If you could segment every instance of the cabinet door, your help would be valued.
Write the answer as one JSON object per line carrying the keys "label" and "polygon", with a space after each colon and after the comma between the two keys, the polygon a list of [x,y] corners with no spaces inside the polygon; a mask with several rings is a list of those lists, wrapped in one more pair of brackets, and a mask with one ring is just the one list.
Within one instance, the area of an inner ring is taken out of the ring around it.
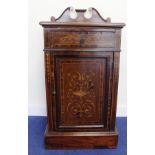
{"label": "cabinet door", "polygon": [[55,130],[81,130],[86,131],[90,130],[95,131],[94,130],[106,130],[108,126],[108,120],[109,110],[111,95],[110,97],[111,77],[113,56],[111,52],[107,53],[102,52],[102,54],[93,55],[89,54],[81,55],[83,54],[73,55],[68,54],[64,55],[54,55],[55,69],[55,88],[56,93],[55,97],[56,99],[55,106]]}

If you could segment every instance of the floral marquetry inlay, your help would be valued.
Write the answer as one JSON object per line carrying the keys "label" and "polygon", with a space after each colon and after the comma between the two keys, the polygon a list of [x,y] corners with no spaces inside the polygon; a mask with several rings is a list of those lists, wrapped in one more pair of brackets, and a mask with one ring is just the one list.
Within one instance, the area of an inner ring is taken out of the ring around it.
{"label": "floral marquetry inlay", "polygon": [[92,115],[95,111],[94,100],[95,99],[94,86],[95,73],[91,72],[79,73],[81,72],[72,72],[67,74],[68,78],[69,79],[70,79],[68,91],[67,96],[67,98],[69,102],[67,106],[67,111],[70,112],[77,117],[92,117]]}
{"label": "floral marquetry inlay", "polygon": [[62,126],[63,125],[70,125],[71,121],[80,124],[78,125],[86,124],[90,124],[95,122],[100,124],[103,120],[102,113],[103,115],[103,110],[104,90],[103,90],[105,83],[104,75],[106,71],[106,59],[98,59],[94,60],[93,58],[86,59],[82,58],[78,59],[61,59],[61,58],[57,60],[57,64],[59,64],[60,70],[58,70],[58,74],[60,74],[60,95],[61,93],[60,102],[61,112],[60,117]]}

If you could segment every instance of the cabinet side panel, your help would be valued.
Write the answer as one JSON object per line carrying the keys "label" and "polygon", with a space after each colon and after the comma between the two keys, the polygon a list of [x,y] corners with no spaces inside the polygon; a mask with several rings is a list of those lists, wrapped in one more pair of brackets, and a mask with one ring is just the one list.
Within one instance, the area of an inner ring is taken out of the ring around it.
{"label": "cabinet side panel", "polygon": [[121,39],[121,29],[116,29],[115,36],[115,46],[116,52],[119,51],[120,51]]}
{"label": "cabinet side panel", "polygon": [[54,70],[52,63],[53,65],[53,58],[51,54],[47,52],[44,53],[45,67],[45,74],[46,90],[46,95],[47,109],[47,113],[48,125],[48,129],[49,131],[53,129],[53,110],[52,112],[53,97],[51,95],[52,89],[51,85],[52,87],[52,81],[54,80],[52,80],[54,77],[53,72],[53,68]]}
{"label": "cabinet side panel", "polygon": [[111,108],[110,123],[110,130],[114,130],[115,128],[116,115],[117,101],[118,84],[119,76],[119,64],[120,52],[114,52],[114,57],[113,70],[113,74],[112,89],[112,101]]}

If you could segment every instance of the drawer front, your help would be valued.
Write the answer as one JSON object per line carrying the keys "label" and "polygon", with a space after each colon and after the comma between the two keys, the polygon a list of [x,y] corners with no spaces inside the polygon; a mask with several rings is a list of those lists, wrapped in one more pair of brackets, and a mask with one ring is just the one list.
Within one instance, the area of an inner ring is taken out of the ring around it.
{"label": "drawer front", "polygon": [[90,130],[95,129],[100,130],[107,129],[108,117],[108,109],[109,95],[111,94],[106,93],[110,88],[110,83],[111,61],[110,57],[105,56],[97,57],[95,55],[91,56],[60,56],[55,56],[56,93],[56,116],[55,120],[56,124],[56,130],[79,130],[77,129]]}
{"label": "drawer front", "polygon": [[114,48],[115,46],[115,30],[104,30],[84,31],[80,30],[82,31],[59,31],[47,31],[45,34],[45,40],[46,40],[45,44],[45,48]]}

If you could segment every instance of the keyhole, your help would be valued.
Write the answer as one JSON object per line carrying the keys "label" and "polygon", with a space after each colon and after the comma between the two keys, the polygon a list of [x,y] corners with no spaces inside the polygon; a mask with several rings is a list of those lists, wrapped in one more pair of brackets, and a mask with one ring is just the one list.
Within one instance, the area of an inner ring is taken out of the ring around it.
{"label": "keyhole", "polygon": [[77,118],[80,118],[81,116],[81,112],[77,112],[76,115]]}
{"label": "keyhole", "polygon": [[84,43],[84,39],[81,39],[80,41],[80,45],[83,45]]}
{"label": "keyhole", "polygon": [[94,88],[94,86],[92,82],[93,81],[89,81],[88,88],[89,90]]}

